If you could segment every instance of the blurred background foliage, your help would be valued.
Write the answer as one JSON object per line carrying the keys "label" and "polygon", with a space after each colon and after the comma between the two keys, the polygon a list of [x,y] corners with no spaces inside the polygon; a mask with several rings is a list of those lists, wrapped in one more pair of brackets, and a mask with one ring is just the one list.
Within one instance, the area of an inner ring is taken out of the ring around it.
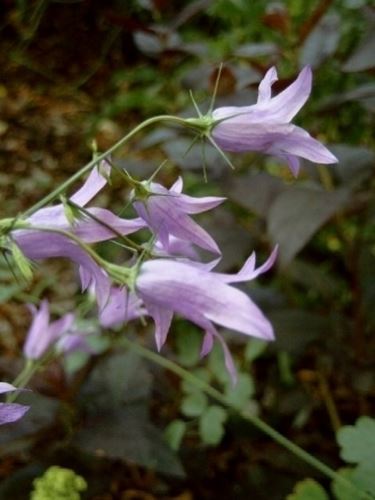
{"label": "blurred background foliage", "polygon": [[[177,129],[153,128],[115,155],[115,162],[142,180],[166,158],[170,160],[158,178],[169,186],[180,173],[190,195],[219,194],[229,198],[223,207],[198,219],[213,233],[224,253],[221,270],[235,271],[254,248],[261,262],[275,243],[281,244],[278,268],[245,288],[272,320],[278,340],[269,346],[233,333],[227,334],[240,373],[238,386],[232,390],[225,375],[220,352],[214,350],[207,360],[198,360],[200,332],[183,320],[176,320],[164,354],[203,378],[336,469],[343,466],[334,434],[345,424],[353,424],[360,415],[371,415],[374,409],[375,243],[374,157],[375,65],[375,11],[372,2],[364,0],[288,0],[277,2],[262,0],[207,0],[185,1],[151,0],[3,0],[0,12],[0,157],[1,217],[20,213],[89,160],[94,139],[102,152],[136,124],[154,114],[194,115],[189,89],[203,110],[207,109],[220,62],[224,63],[216,105],[255,103],[257,85],[269,66],[276,65],[280,78],[274,92],[282,91],[308,63],[314,71],[313,94],[295,121],[328,146],[340,159],[339,165],[323,166],[305,162],[298,180],[293,179],[286,165],[257,154],[233,155],[234,173],[208,145],[205,152],[209,183],[203,181],[201,147],[195,146],[185,155],[192,139]],[[70,467],[87,479],[86,499],[284,499],[304,477],[313,477],[327,486],[310,468],[198,391],[121,347],[121,332],[153,348],[150,326],[130,325],[113,334],[119,346],[114,348],[98,334],[97,356],[89,360],[75,357],[54,363],[34,378],[31,415],[21,423],[0,429],[0,498],[25,499],[33,479],[51,465]],[[50,261],[37,266],[31,286],[15,280],[3,260],[0,269],[0,379],[11,380],[22,366],[21,345],[31,318],[23,304],[49,296],[58,315],[69,309],[88,310],[86,299],[80,297],[75,272],[66,262]],[[100,201],[120,213],[127,205],[127,188],[115,174],[110,188],[100,195]],[[116,259],[116,248],[103,245],[102,253]],[[300,488],[319,488],[311,479]]]}

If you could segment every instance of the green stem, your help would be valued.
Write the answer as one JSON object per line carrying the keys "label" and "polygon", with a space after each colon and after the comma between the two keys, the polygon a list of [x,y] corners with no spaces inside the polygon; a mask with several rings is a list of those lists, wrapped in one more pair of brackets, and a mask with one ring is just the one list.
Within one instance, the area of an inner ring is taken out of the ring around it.
{"label": "green stem", "polygon": [[360,490],[351,482],[336,472],[325,464],[285,437],[258,417],[251,414],[239,407],[229,401],[225,395],[191,373],[178,365],[172,361],[165,358],[155,352],[144,347],[123,337],[121,343],[132,349],[145,358],[174,373],[184,380],[188,382],[204,392],[214,400],[236,412],[245,420],[251,423],[261,431],[282,446],[320,472],[331,479],[341,484],[354,494],[359,495],[364,500],[373,500],[372,496]]}
{"label": "green stem", "polygon": [[158,122],[167,121],[173,122],[184,126],[188,126],[185,120],[171,115],[160,115],[158,116],[152,117],[146,120],[137,126],[102,154],[98,155],[74,174],[54,190],[36,203],[23,213],[22,217],[28,217],[38,210],[51,202],[61,194],[76,181],[82,176],[91,170],[96,165],[122,146],[141,130],[149,126]]}
{"label": "green stem", "polygon": [[[12,384],[19,389],[23,389],[36,372],[40,368],[41,364],[38,362],[30,359],[26,359],[25,366],[13,382]],[[16,392],[9,393],[6,399],[7,403],[12,403],[16,400],[20,393],[18,391]]]}

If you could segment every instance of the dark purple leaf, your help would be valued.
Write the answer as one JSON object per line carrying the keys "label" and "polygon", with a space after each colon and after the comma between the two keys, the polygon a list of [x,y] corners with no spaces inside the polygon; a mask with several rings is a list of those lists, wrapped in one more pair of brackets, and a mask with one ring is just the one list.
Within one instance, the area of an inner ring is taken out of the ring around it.
{"label": "dark purple leaf", "polygon": [[317,230],[335,214],[340,209],[345,205],[349,198],[349,191],[344,189],[330,192],[324,191],[318,187],[308,187],[296,186],[280,194],[272,204],[267,217],[268,233],[271,239],[274,244],[279,243],[279,261],[282,266],[286,266],[293,258],[306,244]]}

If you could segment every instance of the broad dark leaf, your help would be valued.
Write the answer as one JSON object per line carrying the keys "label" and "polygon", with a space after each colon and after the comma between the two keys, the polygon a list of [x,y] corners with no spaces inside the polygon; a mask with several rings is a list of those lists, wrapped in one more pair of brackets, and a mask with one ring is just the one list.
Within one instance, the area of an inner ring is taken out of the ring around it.
{"label": "broad dark leaf", "polygon": [[286,189],[285,184],[279,179],[265,172],[254,174],[250,173],[234,178],[230,184],[229,191],[229,198],[237,203],[262,217],[266,217],[272,203],[278,195]]}
{"label": "broad dark leaf", "polygon": [[357,185],[372,174],[375,158],[375,153],[367,147],[354,146],[343,144],[337,144],[330,146],[331,151],[337,156],[339,163],[331,165],[330,167],[343,182],[352,185]]}
{"label": "broad dark leaf", "polygon": [[268,233],[273,243],[280,245],[279,254],[279,261],[282,266],[287,265],[293,258],[306,244],[318,229],[326,222],[340,209],[345,205],[349,198],[349,191],[344,189],[328,192],[314,186],[308,187],[296,186],[280,194],[273,203],[269,211],[267,219],[268,229]]}
{"label": "broad dark leaf", "polygon": [[342,67],[342,71],[351,72],[361,71],[373,68],[375,65],[375,16],[374,11],[369,8],[368,9],[364,9],[365,17],[368,24],[367,28],[359,44]]}
{"label": "broad dark leaf", "polygon": [[314,340],[331,329],[330,324],[330,320],[316,314],[294,309],[286,309],[268,313],[268,316],[272,323],[275,331],[276,341],[270,345],[270,349],[284,350],[292,354],[299,354],[304,351],[307,345]]}
{"label": "broad dark leaf", "polygon": [[84,422],[81,429],[76,433],[73,439],[73,444],[82,450],[94,454],[98,453],[109,458],[126,460],[164,473],[179,476],[183,475],[182,465],[164,440],[162,433],[150,422],[148,414],[149,399],[152,382],[151,375],[144,361],[133,351],[117,352],[100,362],[84,385],[79,398],[79,402],[84,414]]}
{"label": "broad dark leaf", "polygon": [[332,13],[323,17],[306,39],[302,48],[299,59],[300,66],[310,65],[314,68],[318,67],[324,61],[335,52],[339,42],[341,34],[340,27],[341,20],[338,14]]}

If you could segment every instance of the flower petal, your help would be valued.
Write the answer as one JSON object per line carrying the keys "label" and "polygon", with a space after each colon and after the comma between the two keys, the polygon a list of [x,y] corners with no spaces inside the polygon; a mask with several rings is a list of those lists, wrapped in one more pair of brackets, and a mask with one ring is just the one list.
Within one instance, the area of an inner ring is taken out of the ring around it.
{"label": "flower petal", "polygon": [[157,347],[158,351],[160,351],[166,340],[170,327],[173,316],[173,311],[156,305],[151,301],[144,301],[146,309],[155,322],[155,330],[154,334]]}
{"label": "flower petal", "polygon": [[233,329],[245,334],[267,339],[273,339],[273,330],[271,325],[259,309],[246,294],[224,283],[213,274],[185,263],[161,259],[146,262],[141,266],[141,270],[136,283],[136,292],[143,300],[147,309],[149,310],[149,304],[176,312],[200,326],[205,319],[226,327]]}
{"label": "flower petal", "polygon": [[259,268],[255,269],[256,259],[256,255],[254,251],[243,265],[241,269],[238,273],[234,274],[214,273],[218,278],[225,283],[246,282],[254,279],[261,274],[268,271],[274,264],[276,260],[278,252],[278,245],[276,245],[268,258]]}
{"label": "flower petal", "polygon": [[107,303],[100,313],[99,318],[100,324],[106,328],[110,328],[127,322],[133,319],[146,315],[147,313],[146,309],[142,305],[141,300],[133,293],[129,293],[125,287],[112,287],[110,293],[109,298]]}
{"label": "flower petal", "polygon": [[146,224],[144,220],[140,218],[130,219],[130,220],[121,218],[106,209],[94,207],[86,209],[98,220],[93,219],[88,216],[83,220],[79,221],[72,231],[85,242],[88,243],[94,243],[118,237],[118,234],[127,235],[146,227]]}
{"label": "flower petal", "polygon": [[267,72],[264,77],[261,81],[258,88],[258,98],[257,103],[259,104],[264,102],[268,102],[271,98],[271,87],[278,79],[277,71],[275,67],[271,67]]}
{"label": "flower petal", "polygon": [[324,164],[329,164],[338,162],[337,158],[321,143],[309,135],[306,131],[299,127],[291,125],[292,129],[290,134],[286,135],[275,140],[267,152],[279,156],[286,155],[284,154],[305,158],[313,162]]}
{"label": "flower petal", "polygon": [[[90,173],[88,177],[82,187],[74,194],[70,198],[76,205],[84,206],[95,197],[102,188],[107,184],[107,180],[106,176],[108,176],[110,172],[110,166],[107,161],[102,161],[99,167],[95,166]],[[103,173],[102,175],[101,170]]]}
{"label": "flower petal", "polygon": [[53,339],[51,339],[49,328],[49,320],[50,316],[49,311],[49,305],[47,300],[42,300],[39,310],[37,310],[34,316],[23,347],[23,352],[26,358],[31,359],[39,359],[48,349]]}
{"label": "flower petal", "polygon": [[277,122],[281,122],[288,123],[294,117],[306,102],[311,92],[312,78],[312,72],[310,67],[308,66],[302,69],[296,80],[283,91],[262,105],[259,105],[258,110],[267,109],[267,119],[271,119]]}
{"label": "flower petal", "polygon": [[0,403],[0,425],[3,425],[7,423],[11,423],[16,421],[22,418],[29,409],[31,407],[15,403]]}

